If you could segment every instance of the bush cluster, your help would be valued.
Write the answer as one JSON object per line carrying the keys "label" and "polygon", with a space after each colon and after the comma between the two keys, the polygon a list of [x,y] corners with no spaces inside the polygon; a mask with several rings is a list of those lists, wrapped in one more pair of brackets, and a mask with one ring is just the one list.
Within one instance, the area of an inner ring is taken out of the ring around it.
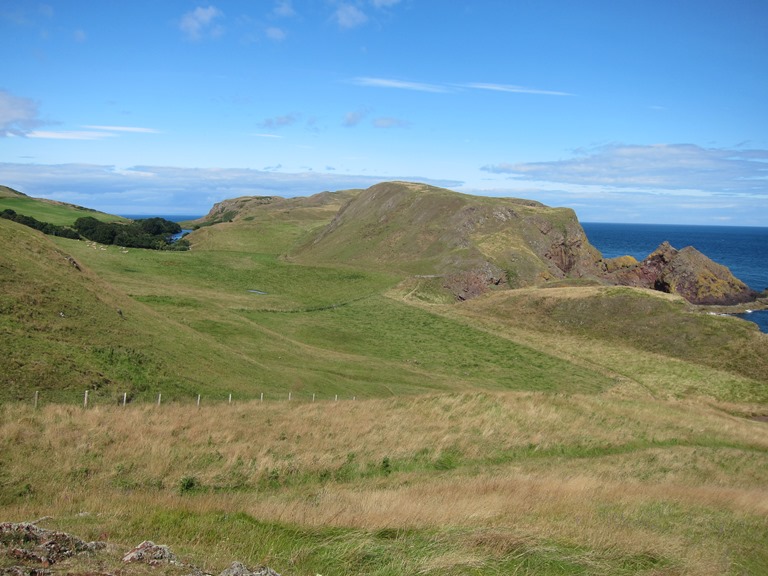
{"label": "bush cluster", "polygon": [[170,239],[172,235],[181,232],[180,224],[161,218],[138,219],[128,224],[102,222],[92,217],[81,217],[76,220],[74,226],[81,236],[98,243],[109,245],[117,245],[127,247],[156,249],[185,250],[189,248],[187,240],[180,240],[174,243]]}

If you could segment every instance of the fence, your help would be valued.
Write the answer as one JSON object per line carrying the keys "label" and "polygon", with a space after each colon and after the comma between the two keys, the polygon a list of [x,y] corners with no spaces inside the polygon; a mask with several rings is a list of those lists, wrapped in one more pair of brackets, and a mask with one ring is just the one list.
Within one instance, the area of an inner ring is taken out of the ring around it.
{"label": "fence", "polygon": [[[245,396],[238,399],[245,402],[273,402],[277,401],[298,402],[334,402],[357,399],[356,395],[350,396],[340,396],[339,394],[325,395],[314,393],[297,394],[291,391],[281,393],[275,392],[267,394],[262,392],[257,396]],[[158,406],[164,404],[163,392],[158,392],[156,397],[152,399],[144,395],[138,400],[130,397],[126,391],[117,396],[111,395],[107,398],[103,394],[94,400],[91,390],[85,390],[82,396],[82,405],[85,409],[96,404],[101,405],[112,405],[116,403],[121,406],[126,406],[130,404],[143,404],[154,403]],[[204,398],[202,394],[198,394],[194,397],[185,396],[165,399],[166,403],[180,404],[193,403],[198,407],[204,405],[204,400],[208,400],[210,404],[232,403],[238,400],[231,392],[225,399],[214,396],[208,396]],[[62,398],[62,393],[55,393],[52,403],[76,403],[70,401],[74,398]],[[38,408],[44,399],[39,391],[34,392],[33,407]]]}

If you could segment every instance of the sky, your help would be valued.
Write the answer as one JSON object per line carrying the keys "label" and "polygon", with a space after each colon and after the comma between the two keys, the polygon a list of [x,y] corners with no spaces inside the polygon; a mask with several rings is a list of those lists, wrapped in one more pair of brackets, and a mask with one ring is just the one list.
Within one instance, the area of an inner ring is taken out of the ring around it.
{"label": "sky", "polygon": [[574,209],[580,221],[768,226],[768,0],[210,0],[98,0],[0,0],[0,182],[31,196],[64,201],[117,214],[203,215],[219,200],[248,195],[306,196],[322,191],[365,187],[387,180],[420,181],[468,194],[520,197]]}

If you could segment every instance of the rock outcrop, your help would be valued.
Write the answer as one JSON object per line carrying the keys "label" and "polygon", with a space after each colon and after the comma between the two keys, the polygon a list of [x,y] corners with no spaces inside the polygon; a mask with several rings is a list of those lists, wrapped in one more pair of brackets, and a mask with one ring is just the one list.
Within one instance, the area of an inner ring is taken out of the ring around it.
{"label": "rock outcrop", "polygon": [[688,247],[678,250],[672,247],[668,242],[664,242],[653,252],[640,263],[628,257],[606,261],[606,279],[620,285],[648,288],[681,296],[693,304],[710,305],[730,305],[754,301],[758,294],[732,275],[728,268],[713,261],[693,247]]}
{"label": "rock outcrop", "polygon": [[[104,542],[86,542],[67,533],[40,528],[34,522],[16,523],[0,523],[0,553],[13,559],[14,565],[4,567],[0,564],[0,576],[51,576],[55,572],[49,569],[53,564],[62,563],[62,568],[55,571],[65,573],[79,573],[72,571],[66,561],[72,562],[78,556],[93,555],[107,551],[109,546]],[[195,566],[179,561],[174,553],[166,546],[156,544],[150,541],[144,541],[123,556],[123,562],[127,565],[134,563],[146,564],[153,567],[166,566],[173,569],[172,573],[181,576],[213,576]],[[266,565],[252,570],[240,562],[234,562],[218,576],[281,576]],[[127,567],[116,572],[123,576],[130,576],[131,570]],[[99,572],[99,576],[117,576],[108,572]],[[165,570],[163,574],[172,574]],[[141,575],[146,572],[138,571]]]}
{"label": "rock outcrop", "polygon": [[32,523],[6,523],[0,523],[0,544],[7,549],[7,555],[23,563],[32,563],[46,568],[64,560],[80,554],[89,553],[105,548],[106,544],[102,542],[86,542],[76,537],[63,532],[47,530],[39,527]]}

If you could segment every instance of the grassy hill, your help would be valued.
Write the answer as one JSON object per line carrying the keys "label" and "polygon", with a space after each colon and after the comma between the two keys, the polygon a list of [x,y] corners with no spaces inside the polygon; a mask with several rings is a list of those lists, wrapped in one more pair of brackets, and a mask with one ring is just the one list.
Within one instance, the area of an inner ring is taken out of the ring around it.
{"label": "grassy hill", "polygon": [[[347,201],[359,194],[360,190],[345,190],[336,192],[323,192],[308,197],[296,198],[264,197],[245,197],[228,200],[216,204],[206,216],[187,224],[198,229],[193,238],[198,248],[211,249],[253,249],[260,253],[285,254],[310,233],[327,224]],[[217,226],[216,231],[209,229],[213,225]],[[227,234],[219,233],[226,228]]]}
{"label": "grassy hill", "polygon": [[[190,236],[193,250],[185,254],[98,246],[88,242],[52,239],[2,220],[3,340],[12,352],[0,360],[7,375],[0,398],[29,397],[34,388],[66,391],[71,402],[87,388],[101,391],[95,396],[111,403],[125,392],[147,400],[162,392],[167,399],[196,398],[197,393],[222,399],[233,393],[237,398],[259,398],[262,394],[310,397],[312,394],[368,397],[439,390],[549,390],[563,392],[598,392],[632,380],[662,396],[706,394],[721,400],[766,401],[766,338],[751,323],[699,313],[681,300],[634,288],[578,287],[501,291],[459,306],[445,303],[432,278],[423,278],[380,264],[369,246],[351,241],[348,233],[335,236],[332,244],[324,245],[331,229],[335,233],[349,226],[337,214],[370,213],[370,190],[326,193],[303,199],[243,198],[220,205],[211,213],[230,213],[229,221],[200,228]],[[436,205],[448,215],[452,210],[476,212],[475,205],[459,195],[437,191]],[[423,189],[383,188],[387,200],[425,202]],[[351,258],[332,263],[338,237],[346,238]],[[544,211],[541,207],[503,201],[497,206]],[[414,235],[421,229],[414,224],[403,228],[403,235]],[[412,251],[412,264],[424,253]],[[406,213],[392,207],[393,217]],[[476,228],[474,241],[484,243]],[[367,255],[373,259],[356,266]]]}
{"label": "grassy hill", "polygon": [[577,276],[600,259],[600,253],[590,246],[572,210],[550,208],[528,200],[469,196],[426,185],[402,182],[388,182],[371,187],[351,199],[339,212],[330,224],[291,253],[298,261],[342,262],[362,267],[379,267],[417,275],[444,275],[471,270],[495,277],[507,286],[517,287],[568,276]]}
{"label": "grassy hill", "polygon": [[104,213],[91,209],[71,204],[45,199],[32,198],[5,186],[0,186],[0,211],[7,209],[13,210],[19,214],[32,217],[40,221],[62,226],[70,226],[80,217],[89,216],[105,222],[129,222],[124,218]]}
{"label": "grassy hill", "polygon": [[[114,544],[101,558],[72,558],[59,568],[68,573],[127,573],[114,549],[127,550],[146,538],[172,546],[181,557],[215,574],[234,560],[269,565],[283,574],[463,575],[468,574],[760,574],[766,565],[768,452],[764,423],[750,418],[768,416],[768,337],[743,320],[711,315],[673,295],[567,279],[542,288],[492,290],[466,302],[444,299],[440,282],[421,273],[472,254],[486,262],[504,258],[499,215],[524,214],[539,227],[551,209],[517,200],[475,199],[435,191],[437,227],[422,224],[433,189],[397,187],[326,194],[303,199],[243,198],[219,204],[190,236],[191,252],[129,250],[48,236],[0,219],[0,521],[49,517],[43,524]],[[555,211],[551,228],[560,240],[582,242],[572,230],[569,211]],[[458,222],[475,222],[461,247],[440,230]],[[91,407],[81,408],[85,388],[91,392]],[[2,556],[0,570],[19,560]],[[36,390],[41,391],[38,409],[31,404]],[[118,406],[124,392],[133,402]],[[367,225],[354,223],[357,210]]]}

